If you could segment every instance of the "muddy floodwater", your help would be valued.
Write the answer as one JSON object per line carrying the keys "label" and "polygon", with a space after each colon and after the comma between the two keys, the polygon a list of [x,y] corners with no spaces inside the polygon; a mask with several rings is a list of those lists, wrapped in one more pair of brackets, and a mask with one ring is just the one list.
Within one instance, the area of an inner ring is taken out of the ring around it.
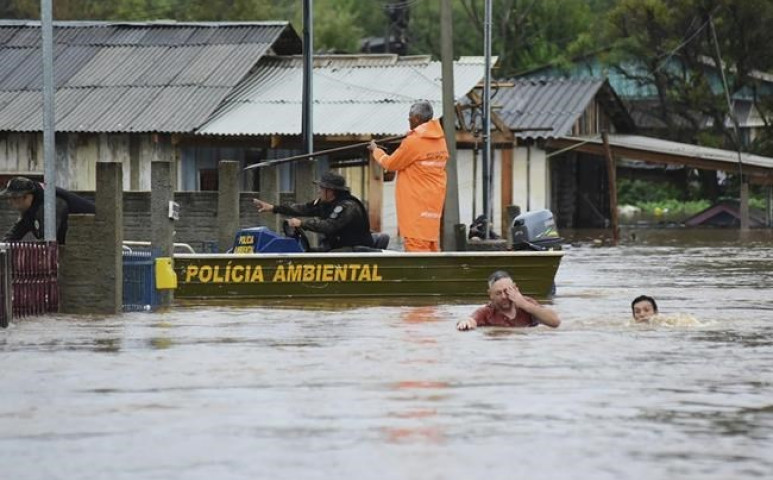
{"label": "muddy floodwater", "polygon": [[[597,249],[584,245],[569,248],[560,267],[553,306],[564,320],[560,329],[454,331],[454,323],[469,314],[475,305],[448,304],[433,306],[311,304],[184,308],[164,313],[138,313],[106,318],[61,317],[27,319],[0,333],[0,478],[7,479],[588,479],[770,479],[773,475],[773,242],[765,239],[741,246],[735,241],[699,242],[690,247],[666,242]],[[641,292],[653,295],[670,323],[630,325],[630,300]]]}

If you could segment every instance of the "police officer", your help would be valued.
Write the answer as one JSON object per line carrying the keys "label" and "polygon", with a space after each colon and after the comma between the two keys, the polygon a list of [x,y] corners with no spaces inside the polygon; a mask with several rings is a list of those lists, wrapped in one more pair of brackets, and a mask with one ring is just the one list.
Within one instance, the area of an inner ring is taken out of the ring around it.
{"label": "police officer", "polygon": [[[356,246],[373,247],[373,241],[367,212],[362,202],[351,194],[343,176],[331,171],[324,173],[320,181],[314,181],[320,188],[319,198],[305,204],[281,205],[273,205],[256,198],[252,201],[259,212],[270,212],[290,216],[288,222],[291,227],[304,229],[325,235],[330,250],[350,250]],[[308,217],[303,220],[294,217]]]}
{"label": "police officer", "polygon": [[[15,177],[10,180],[0,196],[8,198],[9,204],[20,213],[20,217],[3,238],[3,242],[18,241],[23,239],[27,233],[31,233],[37,239],[41,241],[44,237],[44,189],[42,185],[25,177]],[[68,217],[69,213],[82,214],[95,214],[95,208],[94,203],[63,189],[56,187],[56,232],[58,244],[64,244],[68,225]]]}

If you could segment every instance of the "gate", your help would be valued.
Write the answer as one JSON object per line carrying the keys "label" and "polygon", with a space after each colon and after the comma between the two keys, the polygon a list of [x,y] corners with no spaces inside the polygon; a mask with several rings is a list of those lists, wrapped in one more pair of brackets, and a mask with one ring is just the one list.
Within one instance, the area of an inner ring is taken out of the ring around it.
{"label": "gate", "polygon": [[54,243],[0,243],[0,327],[6,327],[11,319],[57,312],[59,307],[58,260],[58,245]]}

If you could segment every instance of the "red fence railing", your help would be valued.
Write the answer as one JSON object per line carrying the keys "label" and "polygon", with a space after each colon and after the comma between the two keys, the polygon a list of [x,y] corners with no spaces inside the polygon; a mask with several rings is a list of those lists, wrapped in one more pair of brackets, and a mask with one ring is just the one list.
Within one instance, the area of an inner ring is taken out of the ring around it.
{"label": "red fence railing", "polygon": [[4,307],[0,315],[0,326],[6,326],[10,318],[19,318],[58,311],[59,303],[58,262],[58,245],[54,243],[12,243],[3,245],[0,249],[0,306]]}

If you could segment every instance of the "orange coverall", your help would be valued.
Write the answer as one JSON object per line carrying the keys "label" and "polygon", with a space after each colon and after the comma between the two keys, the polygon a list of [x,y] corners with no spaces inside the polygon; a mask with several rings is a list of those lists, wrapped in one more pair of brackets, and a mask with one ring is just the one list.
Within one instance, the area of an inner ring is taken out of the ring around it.
{"label": "orange coverall", "polygon": [[448,154],[444,133],[439,120],[433,119],[413,129],[392,155],[388,155],[381,149],[377,148],[372,151],[373,157],[384,169],[397,172],[396,189],[396,203],[399,234],[403,236],[406,251],[439,251],[440,224],[446,192],[446,165]]}

